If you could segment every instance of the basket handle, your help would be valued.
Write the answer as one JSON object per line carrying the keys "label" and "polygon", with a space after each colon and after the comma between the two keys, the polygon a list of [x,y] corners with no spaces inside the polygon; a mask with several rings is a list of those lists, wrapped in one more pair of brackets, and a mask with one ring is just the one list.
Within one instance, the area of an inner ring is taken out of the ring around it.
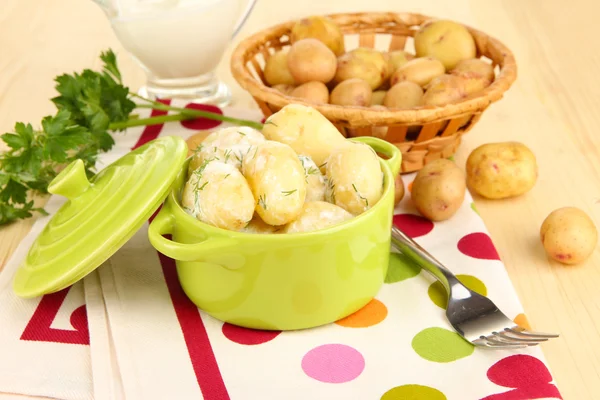
{"label": "basket handle", "polygon": [[390,158],[384,160],[390,168],[394,176],[398,175],[400,171],[402,160],[402,154],[398,147],[389,142],[375,137],[369,136],[358,136],[360,137],[355,137],[350,140],[367,144],[376,151],[385,155]]}

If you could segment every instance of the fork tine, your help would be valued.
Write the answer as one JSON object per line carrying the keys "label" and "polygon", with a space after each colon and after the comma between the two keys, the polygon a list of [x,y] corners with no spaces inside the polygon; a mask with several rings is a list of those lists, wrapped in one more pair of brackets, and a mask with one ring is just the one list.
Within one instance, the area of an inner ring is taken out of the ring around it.
{"label": "fork tine", "polygon": [[508,340],[513,342],[526,343],[533,343],[538,344],[536,343],[544,342],[548,340],[548,338],[532,338],[518,337],[509,335],[505,332],[493,332],[493,336],[494,335],[502,340]]}
{"label": "fork tine", "polygon": [[500,349],[521,349],[526,348],[529,346],[522,344],[514,344],[506,343],[498,341],[494,341],[494,339],[490,340],[490,338],[481,337],[483,339],[479,339],[475,342],[479,342],[482,346],[491,348]]}
{"label": "fork tine", "polygon": [[538,344],[538,342],[533,343],[527,342],[521,342],[515,341],[503,340],[497,337],[492,336],[488,336],[487,338],[488,342],[493,343],[491,344],[497,344],[525,346],[525,347],[529,346],[533,346]]}
{"label": "fork tine", "polygon": [[516,326],[512,328],[507,328],[506,327],[505,332],[509,332],[518,336],[521,336],[533,338],[547,338],[545,339],[556,338],[560,336],[557,334],[544,333],[540,332],[529,331],[525,329],[518,326]]}

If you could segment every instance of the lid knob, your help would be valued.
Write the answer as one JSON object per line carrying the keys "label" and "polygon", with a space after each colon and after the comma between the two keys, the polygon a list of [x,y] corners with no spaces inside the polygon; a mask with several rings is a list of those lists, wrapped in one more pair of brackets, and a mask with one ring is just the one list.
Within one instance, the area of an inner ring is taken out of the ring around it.
{"label": "lid knob", "polygon": [[91,185],[87,178],[83,161],[79,159],[73,161],[54,178],[49,185],[48,190],[49,193],[63,196],[71,200],[76,198],[86,191]]}

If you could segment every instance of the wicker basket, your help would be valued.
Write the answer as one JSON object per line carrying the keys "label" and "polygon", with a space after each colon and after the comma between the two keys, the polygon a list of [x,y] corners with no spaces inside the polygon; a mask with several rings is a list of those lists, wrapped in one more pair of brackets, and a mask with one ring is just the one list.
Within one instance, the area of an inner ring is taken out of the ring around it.
{"label": "wicker basket", "polygon": [[[461,135],[469,131],[479,119],[483,111],[492,103],[500,99],[516,78],[517,72],[515,60],[510,50],[497,40],[477,30],[467,27],[475,39],[479,57],[490,59],[496,69],[496,77],[493,83],[483,90],[465,99],[439,107],[428,106],[411,109],[375,109],[367,107],[319,104],[288,96],[266,85],[263,72],[266,59],[274,52],[290,45],[289,36],[295,21],[290,21],[259,32],[243,40],[234,51],[231,61],[232,74],[241,86],[251,94],[266,118],[290,103],[300,103],[315,108],[332,122],[344,136],[381,136],[381,129],[388,130],[385,139],[396,145],[403,153],[402,173],[418,171],[423,165],[432,160],[453,155],[460,144]],[[390,42],[386,47],[390,50],[410,49],[412,38],[421,24],[433,18],[422,15],[406,13],[354,13],[326,15],[340,26],[345,36],[346,50],[356,47],[381,48],[380,43]],[[352,39],[356,45],[351,46]]]}

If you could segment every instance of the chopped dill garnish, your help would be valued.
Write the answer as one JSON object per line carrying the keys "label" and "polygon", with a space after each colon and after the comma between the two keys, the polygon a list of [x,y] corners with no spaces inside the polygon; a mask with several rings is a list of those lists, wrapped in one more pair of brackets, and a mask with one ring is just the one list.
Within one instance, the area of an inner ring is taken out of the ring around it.
{"label": "chopped dill garnish", "polygon": [[259,195],[258,204],[265,210],[267,210],[266,197],[266,195],[264,194],[260,196]]}
{"label": "chopped dill garnish", "polygon": [[225,150],[224,154],[225,158],[224,162],[227,163],[228,160],[231,155],[232,151],[230,149],[226,149],[228,150]]}
{"label": "chopped dill garnish", "polygon": [[231,175],[232,174],[228,174],[222,179],[225,179]]}
{"label": "chopped dill garnish", "polygon": [[246,134],[240,131],[237,131],[237,133],[243,136],[246,136]]}
{"label": "chopped dill garnish", "polygon": [[368,199],[367,199],[361,195],[359,191],[357,189],[354,183],[352,183],[352,187],[359,197],[359,198],[365,202],[366,207],[369,207],[369,204]]}
{"label": "chopped dill garnish", "polygon": [[296,192],[298,190],[296,189],[288,191],[282,191],[282,193],[286,196],[288,196]]}
{"label": "chopped dill garnish", "polygon": [[262,125],[272,125],[276,127],[277,127],[279,126],[274,123],[274,122],[267,120],[266,120],[264,124]]}

